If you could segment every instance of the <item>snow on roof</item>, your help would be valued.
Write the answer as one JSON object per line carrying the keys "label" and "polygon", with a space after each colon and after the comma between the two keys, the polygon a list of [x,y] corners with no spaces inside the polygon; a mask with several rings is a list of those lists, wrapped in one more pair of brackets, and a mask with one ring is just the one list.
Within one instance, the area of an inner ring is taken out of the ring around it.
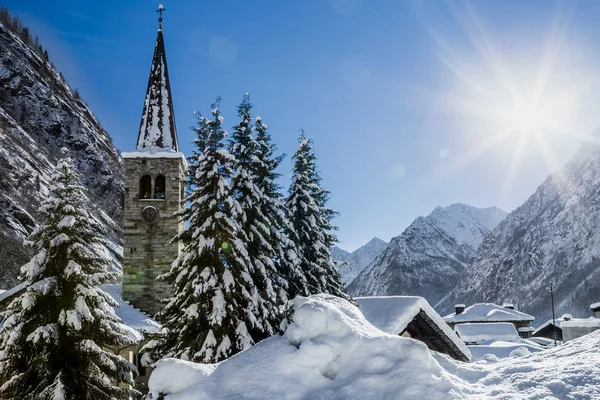
{"label": "snow on roof", "polygon": [[[490,356],[483,361],[472,363],[458,362],[442,354],[428,351],[423,344],[410,339],[384,333],[368,323],[357,308],[343,300],[324,295],[295,299],[293,321],[284,335],[275,335],[218,364],[197,364],[180,360],[170,359],[161,361],[150,377],[149,398],[156,400],[162,392],[166,400],[196,400],[201,399],[222,400],[236,398],[247,400],[282,399],[419,399],[436,400],[459,399],[513,399],[570,398],[593,399],[598,398],[600,383],[600,330],[559,346],[541,351],[534,346],[528,347],[521,343],[498,342],[487,346],[472,346],[475,356],[496,353],[505,358]],[[523,357],[524,351],[514,351],[524,347],[533,354]]]}
{"label": "snow on roof", "polygon": [[448,323],[481,322],[506,322],[533,321],[535,317],[525,313],[515,310],[502,307],[492,303],[478,303],[466,308],[463,312],[457,315],[453,313],[442,318]]}
{"label": "snow on roof", "polygon": [[590,310],[592,311],[596,311],[600,310],[600,302],[596,302],[598,303],[594,303],[590,305]]}
{"label": "snow on roof", "polygon": [[501,322],[499,323],[465,323],[456,325],[454,329],[457,334],[465,343],[472,344],[480,344],[488,342],[501,341],[510,342],[519,341],[520,338],[513,324],[506,322]]}
{"label": "snow on roof", "polygon": [[600,328],[600,318],[591,317],[587,319],[579,318],[572,319],[568,321],[563,321],[561,326],[564,330],[564,328],[582,327],[589,328]]}
{"label": "snow on roof", "polygon": [[[528,355],[531,353],[535,353],[543,350],[543,348],[519,342],[495,341],[485,345],[470,345],[468,347],[472,354],[472,361],[484,360],[486,355],[490,354],[500,359],[505,358],[511,358]],[[516,351],[514,350],[525,349],[520,351]]]}
{"label": "snow on roof", "polygon": [[149,148],[144,148],[136,150],[137,151],[123,152],[121,154],[122,158],[181,158],[185,162],[185,157],[183,153],[175,150],[166,148],[151,147]]}
{"label": "snow on roof", "polygon": [[318,294],[307,298],[299,297],[293,300],[294,312],[293,321],[288,327],[284,335],[274,335],[238,354],[217,364],[199,364],[173,359],[161,360],[150,377],[149,390],[153,399],[157,399],[160,393],[164,393],[166,399],[203,399],[220,400],[236,398],[248,400],[279,399],[390,399],[419,397],[431,399],[447,399],[449,393],[460,392],[459,382],[447,379],[445,371],[432,357],[431,353],[423,343],[381,331],[368,322],[357,308],[345,300],[327,294]]}
{"label": "snow on roof", "polygon": [[119,284],[105,284],[99,288],[110,295],[119,303],[119,307],[115,307],[115,312],[125,325],[141,333],[156,333],[162,329],[162,325],[138,309],[135,308],[126,301],[122,299],[122,286]]}
{"label": "snow on roof", "polygon": [[543,324],[538,327],[534,332],[533,335],[535,335],[543,329],[550,325],[552,325],[556,320],[556,327],[560,329],[562,329],[562,323],[565,321],[571,320],[572,318],[571,314],[564,314],[564,315],[560,317],[555,319],[554,321],[551,319],[547,321]]}
{"label": "snow on roof", "polygon": [[4,289],[0,289],[0,294],[4,293],[6,290]]}
{"label": "snow on roof", "polygon": [[3,290],[3,291],[0,295],[0,302],[2,302],[7,299],[11,297],[26,287],[26,282],[21,282],[21,283],[8,290]]}
{"label": "snow on roof", "polygon": [[402,333],[417,314],[422,310],[467,357],[469,357],[469,352],[463,341],[459,339],[452,329],[447,325],[441,317],[429,304],[424,298],[416,296],[383,296],[379,297],[363,297],[355,298],[359,305],[361,311],[365,318],[372,324],[379,329],[387,333],[397,335]]}

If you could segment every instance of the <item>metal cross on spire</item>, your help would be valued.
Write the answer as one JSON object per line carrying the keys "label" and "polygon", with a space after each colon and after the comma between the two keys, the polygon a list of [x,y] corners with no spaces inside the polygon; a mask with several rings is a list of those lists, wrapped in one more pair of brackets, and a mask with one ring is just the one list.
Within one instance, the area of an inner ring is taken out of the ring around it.
{"label": "metal cross on spire", "polygon": [[159,24],[159,30],[162,30],[162,22],[163,20],[162,15],[165,10],[166,12],[166,8],[161,4],[158,5],[158,10],[155,11],[159,14],[159,20],[158,18]]}

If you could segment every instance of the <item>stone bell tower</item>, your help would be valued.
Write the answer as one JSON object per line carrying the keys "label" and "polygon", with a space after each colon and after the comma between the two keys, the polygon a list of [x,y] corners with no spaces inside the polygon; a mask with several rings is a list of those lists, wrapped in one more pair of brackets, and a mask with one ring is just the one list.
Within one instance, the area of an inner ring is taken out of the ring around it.
{"label": "stone bell tower", "polygon": [[179,150],[162,28],[162,9],[154,53],[137,142],[136,151],[122,153],[125,166],[124,247],[123,272],[123,298],[139,309],[151,315],[163,309],[160,300],[170,295],[171,287],[164,282],[156,281],[157,276],[168,271],[181,250],[178,242],[170,243],[173,238],[184,230],[184,223],[172,215],[182,208],[184,200],[184,181],[185,157]]}

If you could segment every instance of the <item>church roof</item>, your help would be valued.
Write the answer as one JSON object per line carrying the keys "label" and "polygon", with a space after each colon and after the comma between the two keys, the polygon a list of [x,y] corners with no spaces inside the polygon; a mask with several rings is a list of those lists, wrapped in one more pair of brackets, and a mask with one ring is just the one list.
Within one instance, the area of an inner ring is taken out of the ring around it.
{"label": "church roof", "polygon": [[178,143],[168,71],[162,28],[162,23],[161,27],[158,31],[153,59],[148,84],[137,143],[137,150],[148,148],[160,148],[171,149],[178,151]]}

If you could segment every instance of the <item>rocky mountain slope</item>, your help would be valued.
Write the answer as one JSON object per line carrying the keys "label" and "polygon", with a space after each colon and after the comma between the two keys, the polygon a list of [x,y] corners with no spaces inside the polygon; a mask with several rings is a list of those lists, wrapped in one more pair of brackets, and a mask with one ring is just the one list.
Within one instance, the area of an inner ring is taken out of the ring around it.
{"label": "rocky mountain slope", "polygon": [[331,249],[331,254],[334,261],[343,262],[338,268],[343,284],[348,285],[366,267],[378,256],[384,251],[388,244],[384,241],[376,237],[355,251],[350,253],[336,246]]}
{"label": "rocky mountain slope", "polygon": [[385,251],[348,286],[348,292],[354,296],[397,295],[415,295],[424,297],[433,305],[455,286],[483,240],[497,225],[506,216],[505,212],[496,207],[481,209],[463,204],[454,204],[444,208],[438,207],[426,217],[419,217],[399,236],[393,238]]}
{"label": "rocky mountain slope", "polygon": [[500,303],[511,302],[525,312],[537,316],[540,323],[551,315],[550,298],[550,283],[554,284],[554,294],[557,316],[567,312],[577,316],[589,316],[589,304],[600,301],[600,146],[585,143],[573,158],[560,170],[548,178],[524,204],[511,213],[507,217],[482,244],[467,272],[455,288],[438,306],[440,310],[449,311],[455,302],[471,304],[480,301]]}
{"label": "rocky mountain slope", "polygon": [[47,192],[47,186],[51,171],[60,155],[60,150],[63,146],[69,149],[83,178],[90,207],[108,231],[115,268],[119,268],[123,188],[122,162],[108,135],[102,128],[89,109],[69,88],[60,74],[55,71],[47,60],[0,23],[0,261],[0,289],[15,285],[19,267],[30,256],[22,245],[23,239],[31,232],[38,222],[37,210],[42,196]]}

